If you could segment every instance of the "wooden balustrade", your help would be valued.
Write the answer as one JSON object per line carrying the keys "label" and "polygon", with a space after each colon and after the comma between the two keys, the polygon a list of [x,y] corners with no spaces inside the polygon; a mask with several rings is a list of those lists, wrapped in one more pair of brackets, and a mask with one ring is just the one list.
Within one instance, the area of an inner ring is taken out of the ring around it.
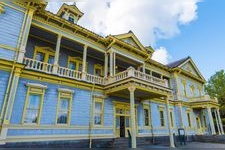
{"label": "wooden balustrade", "polygon": [[53,65],[48,63],[43,62],[36,60],[28,58],[24,58],[23,64],[24,64],[26,69],[30,69],[43,72],[48,73],[52,73],[53,67]]}
{"label": "wooden balustrade", "polygon": [[57,72],[59,76],[60,76],[76,79],[77,80],[81,80],[82,77],[82,73],[78,71],[63,67],[58,67],[58,71]]}
{"label": "wooden balustrade", "polygon": [[[78,71],[63,67],[58,67],[57,74],[59,76],[70,78],[78,80],[83,80],[90,83],[96,84],[105,85],[121,81],[130,77],[133,77],[137,79],[146,81],[150,83],[155,83],[153,84],[159,85],[164,87],[168,87],[168,85],[167,80],[160,79],[136,70],[132,67],[130,67],[126,70],[122,72],[118,73],[112,77],[105,77],[105,78],[85,73],[85,78],[82,79],[82,72]],[[43,62],[28,58],[24,58],[24,60],[25,68],[43,72],[48,73],[53,73],[53,65],[48,63]]]}

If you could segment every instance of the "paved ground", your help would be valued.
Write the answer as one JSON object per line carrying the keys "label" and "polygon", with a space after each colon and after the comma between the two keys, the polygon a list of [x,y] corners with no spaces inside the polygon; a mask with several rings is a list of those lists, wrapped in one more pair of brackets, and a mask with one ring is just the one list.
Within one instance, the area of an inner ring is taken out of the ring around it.
{"label": "paved ground", "polygon": [[179,148],[212,148],[210,149],[215,148],[225,148],[225,144],[220,144],[212,143],[208,143],[194,142],[190,142],[192,143],[188,143],[188,144],[184,146],[180,146]]}
{"label": "paved ground", "polygon": [[[210,148],[208,149],[217,148],[225,148],[225,144],[208,143],[194,142],[190,142],[192,143],[186,143],[188,144],[184,146],[180,146],[177,148]],[[166,146],[155,145],[150,145],[143,148],[170,148]]]}

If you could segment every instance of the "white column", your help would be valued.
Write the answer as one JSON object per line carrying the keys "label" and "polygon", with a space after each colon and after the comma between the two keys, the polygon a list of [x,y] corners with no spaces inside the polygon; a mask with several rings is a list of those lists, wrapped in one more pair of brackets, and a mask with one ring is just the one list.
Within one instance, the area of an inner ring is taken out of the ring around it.
{"label": "white column", "polygon": [[130,91],[130,112],[131,118],[130,116],[131,120],[131,134],[132,138],[131,136],[132,142],[131,140],[132,148],[136,148],[136,123],[135,118],[136,120],[135,113],[135,109],[134,96],[134,92],[136,88],[134,86],[130,86],[129,88],[128,86],[129,93]]}
{"label": "white column", "polygon": [[108,75],[108,55],[109,54],[105,53],[105,57],[104,68],[104,76],[107,77]]}
{"label": "white column", "polygon": [[24,15],[25,19],[23,20],[25,20],[23,25],[25,26],[22,29],[21,39],[19,44],[20,44],[19,50],[17,58],[17,62],[22,63],[24,58],[24,55],[26,51],[26,47],[28,39],[30,29],[33,16],[33,14],[35,10],[34,9],[31,9],[27,10],[25,17]]}
{"label": "white column", "polygon": [[116,73],[116,53],[114,51],[113,56],[113,77]]}
{"label": "white column", "polygon": [[169,135],[170,143],[170,147],[175,147],[174,142],[172,129],[171,125],[170,112],[169,103],[169,99],[167,98],[169,98],[167,95],[166,99],[166,103],[167,115],[168,127]]}
{"label": "white column", "polygon": [[216,123],[219,134],[220,136],[221,134],[220,128],[219,124],[216,110],[214,110],[215,117],[216,119]]}
{"label": "white column", "polygon": [[208,116],[210,124],[212,134],[215,134],[215,126],[214,126],[212,114],[211,109],[210,107],[207,107]]}
{"label": "white column", "polygon": [[56,74],[57,74],[58,66],[59,53],[60,49],[62,35],[58,35],[57,39],[56,48],[54,59],[53,69],[53,73]]}
{"label": "white column", "polygon": [[145,63],[143,63],[142,70],[144,74],[145,72]]}
{"label": "white column", "polygon": [[108,52],[110,53],[110,76],[113,76],[113,51]]}
{"label": "white column", "polygon": [[86,73],[86,65],[87,51],[87,47],[89,46],[85,45],[84,44],[83,51],[83,56],[82,69],[82,73]]}
{"label": "white column", "polygon": [[218,115],[219,125],[220,123],[221,134],[224,135],[223,125],[221,119],[220,115],[219,108],[216,109]]}

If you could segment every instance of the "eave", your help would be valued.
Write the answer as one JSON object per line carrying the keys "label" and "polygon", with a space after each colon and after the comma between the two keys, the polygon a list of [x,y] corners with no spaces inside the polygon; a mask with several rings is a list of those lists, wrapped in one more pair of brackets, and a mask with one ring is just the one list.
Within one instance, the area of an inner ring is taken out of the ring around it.
{"label": "eave", "polygon": [[59,25],[55,23],[55,25],[57,25],[59,27],[63,28],[65,25],[68,26],[73,29],[73,31],[71,30],[73,32],[79,34],[78,32],[80,32],[82,36],[83,36],[90,39],[95,42],[103,44],[104,46],[109,42],[106,39],[99,35],[87,29],[83,28],[83,27],[76,24],[74,24],[48,11],[41,11],[43,12],[38,12],[36,13],[36,17],[41,17],[37,15],[41,15],[45,17],[41,19],[45,19],[45,21],[52,23],[50,24],[54,23],[49,21],[50,18],[54,20],[60,24],[62,25]]}

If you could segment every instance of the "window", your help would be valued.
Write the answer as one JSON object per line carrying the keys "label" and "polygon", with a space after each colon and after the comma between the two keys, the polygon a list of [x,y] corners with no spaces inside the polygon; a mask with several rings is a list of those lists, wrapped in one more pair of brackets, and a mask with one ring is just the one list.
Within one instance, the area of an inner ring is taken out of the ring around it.
{"label": "window", "polygon": [[184,96],[187,96],[186,86],[186,82],[184,81],[182,81],[183,89]]}
{"label": "window", "polygon": [[164,110],[162,109],[159,110],[160,118],[160,123],[161,127],[164,127],[165,125],[164,114]]}
{"label": "window", "polygon": [[[70,57],[69,55],[68,62],[68,68],[73,70],[80,71],[81,73],[82,69],[82,59],[78,57]],[[87,68],[86,69],[87,71]]]}
{"label": "window", "polygon": [[173,113],[171,109],[170,114],[171,126],[171,127],[175,127],[174,126]]}
{"label": "window", "polygon": [[94,124],[97,125],[102,125],[103,123],[103,113],[104,103],[102,98],[95,98],[94,109]]}
{"label": "window", "polygon": [[57,113],[56,122],[57,124],[61,124],[61,125],[65,124],[65,125],[70,123],[71,110],[72,102],[72,96],[74,92],[73,91],[69,89],[59,88],[58,91],[59,91],[58,100]]}
{"label": "window", "polygon": [[191,124],[191,119],[190,112],[187,112],[188,125],[188,127],[189,127],[193,126]]}
{"label": "window", "polygon": [[23,114],[22,123],[31,124],[38,124],[40,123],[41,113],[42,109],[43,101],[45,90],[47,87],[43,85],[37,84],[28,83],[27,85],[28,87],[26,99]]}
{"label": "window", "polygon": [[74,16],[70,15],[68,19],[69,22],[74,23]]}
{"label": "window", "polygon": [[204,127],[207,128],[207,126],[206,115],[204,113],[203,117]]}
{"label": "window", "polygon": [[150,112],[149,105],[145,105],[143,106],[144,110],[143,108],[144,112],[144,124],[145,126],[149,126],[150,124]]}
{"label": "window", "polygon": [[29,96],[29,100],[28,105],[26,109],[26,115],[24,119],[24,123],[37,123],[38,119],[38,116],[40,111],[40,107],[41,95],[30,94]]}
{"label": "window", "polygon": [[94,67],[94,75],[99,76],[103,76],[103,69],[102,65],[98,64],[95,64]]}
{"label": "window", "polygon": [[199,85],[198,90],[199,97],[201,97],[201,87]]}
{"label": "window", "polygon": [[193,96],[195,96],[195,89],[194,85],[191,85],[190,87],[192,95]]}
{"label": "window", "polygon": [[54,62],[54,50],[49,47],[40,47],[36,46],[35,49],[34,53],[34,57],[33,59],[43,62],[51,64],[55,63]]}

